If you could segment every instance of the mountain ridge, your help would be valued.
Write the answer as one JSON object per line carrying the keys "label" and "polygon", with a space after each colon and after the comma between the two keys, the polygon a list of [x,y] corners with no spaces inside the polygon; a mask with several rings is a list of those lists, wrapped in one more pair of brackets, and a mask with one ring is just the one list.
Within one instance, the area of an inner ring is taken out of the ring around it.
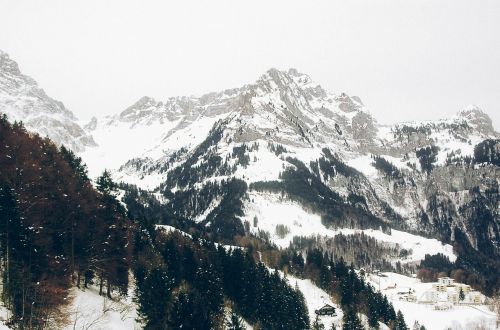
{"label": "mountain ridge", "polygon": [[43,89],[39,87],[36,81],[32,78],[21,73],[19,66],[15,61],[10,58],[8,54],[0,50],[0,112],[5,113],[13,121],[23,121],[27,128],[38,133],[42,136],[47,136],[59,145],[63,144],[72,149],[78,152],[84,151],[86,147],[96,146],[92,136],[86,133],[82,127],[78,124],[77,119],[72,112],[65,107],[63,103],[48,96]]}

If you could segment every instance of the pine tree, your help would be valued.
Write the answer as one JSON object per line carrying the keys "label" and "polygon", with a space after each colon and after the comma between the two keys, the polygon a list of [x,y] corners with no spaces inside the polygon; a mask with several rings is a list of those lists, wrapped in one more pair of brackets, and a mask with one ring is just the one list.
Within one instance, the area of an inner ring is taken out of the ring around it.
{"label": "pine tree", "polygon": [[319,319],[319,317],[317,314],[316,317],[312,325],[312,330],[324,330],[325,328],[323,324]]}
{"label": "pine tree", "polygon": [[192,298],[190,294],[184,291],[180,291],[177,296],[174,300],[172,310],[168,313],[169,317],[168,322],[169,327],[166,329],[196,329],[193,318],[193,311],[196,309],[192,302]]}
{"label": "pine tree", "polygon": [[118,187],[116,183],[112,180],[110,172],[108,170],[104,170],[104,171],[101,176],[98,177],[96,181],[97,190],[102,194],[107,197],[112,196],[117,192]]}
{"label": "pine tree", "polygon": [[24,281],[27,277],[24,271],[25,253],[27,249],[27,243],[26,238],[27,232],[22,223],[15,195],[13,191],[8,185],[4,185],[0,190],[0,226],[1,242],[0,246],[3,264],[3,286],[2,299],[13,313],[14,318],[22,318],[25,305],[24,300],[24,295],[20,289],[25,287],[27,283]]}
{"label": "pine tree", "polygon": [[409,330],[406,324],[402,313],[400,312],[402,311],[398,311],[397,314],[395,323],[394,328],[394,330]]}
{"label": "pine tree", "polygon": [[425,326],[421,325],[420,324],[418,321],[415,321],[413,326],[412,330],[426,330]]}
{"label": "pine tree", "polygon": [[462,301],[465,299],[465,295],[463,290],[461,286],[459,293],[459,300]]}
{"label": "pine tree", "polygon": [[160,329],[165,327],[167,309],[167,305],[171,292],[172,281],[168,278],[167,273],[163,266],[158,266],[145,275],[144,276],[143,271],[136,272],[137,277],[136,288],[136,299],[138,303],[138,312],[140,320],[145,324],[147,329]]}
{"label": "pine tree", "polygon": [[379,306],[377,305],[375,296],[373,292],[370,292],[370,294],[368,298],[368,311],[367,309],[368,325],[373,329],[378,329],[379,327]]}
{"label": "pine tree", "polygon": [[83,161],[81,157],[77,157],[72,150],[68,149],[63,145],[60,148],[60,154],[78,176],[82,182],[88,182],[89,180],[87,167],[85,163]]}
{"label": "pine tree", "polygon": [[99,261],[94,265],[99,279],[99,292],[102,296],[104,283],[106,281],[106,294],[110,299],[112,287],[117,287],[121,294],[125,294],[128,286],[128,252],[126,248],[128,240],[128,232],[127,223],[124,219],[125,213],[123,206],[114,198],[117,190],[117,184],[113,181],[109,172],[106,169],[101,176],[97,179],[97,189],[101,194],[101,206],[98,212],[98,217],[100,221],[96,223],[96,231],[100,232],[97,236],[98,240],[92,243],[94,249]]}
{"label": "pine tree", "polygon": [[220,276],[213,266],[212,264],[206,264],[199,267],[196,273],[194,281],[194,286],[199,292],[202,303],[200,307],[200,311],[205,319],[209,320],[213,327],[216,327],[220,323],[223,316],[223,288]]}
{"label": "pine tree", "polygon": [[231,311],[230,317],[228,321],[226,323],[226,329],[229,330],[244,330],[245,328],[242,319],[233,311]]}
{"label": "pine tree", "polygon": [[354,308],[350,307],[349,307],[344,311],[343,322],[343,330],[364,330],[364,327],[363,327],[359,318]]}

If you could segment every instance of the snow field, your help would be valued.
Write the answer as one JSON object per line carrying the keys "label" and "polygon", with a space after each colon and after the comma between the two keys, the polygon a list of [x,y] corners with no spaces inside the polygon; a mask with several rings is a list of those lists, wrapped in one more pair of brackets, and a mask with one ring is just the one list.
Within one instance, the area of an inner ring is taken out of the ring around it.
{"label": "snow field", "polygon": [[136,311],[137,307],[133,300],[133,285],[129,289],[129,293],[125,299],[114,301],[99,295],[97,287],[91,287],[85,291],[75,288],[71,289],[71,293],[73,300],[68,310],[70,316],[70,320],[68,324],[63,330],[83,329],[94,330],[134,330],[143,328],[136,320],[137,315]]}
{"label": "snow field", "polygon": [[[456,256],[453,252],[452,246],[448,244],[444,244],[436,239],[430,239],[400,231],[392,230],[390,235],[378,230],[368,229],[364,230],[354,229],[330,229],[325,227],[321,222],[321,218],[319,215],[309,212],[297,203],[283,199],[280,195],[268,193],[250,192],[249,199],[246,203],[245,208],[245,216],[241,219],[250,223],[251,231],[256,234],[259,229],[269,232],[271,240],[279,247],[284,248],[288,247],[294,236],[304,236],[309,237],[320,236],[333,237],[339,234],[349,235],[362,232],[366,235],[374,238],[378,241],[409,250],[412,252],[407,259],[400,261],[406,263],[418,261],[424,259],[425,254],[436,255],[434,254],[441,253],[448,257],[452,261],[456,260]],[[276,234],[276,225],[284,225],[289,229],[289,233],[282,238]],[[257,219],[257,227],[253,226],[255,216]]]}

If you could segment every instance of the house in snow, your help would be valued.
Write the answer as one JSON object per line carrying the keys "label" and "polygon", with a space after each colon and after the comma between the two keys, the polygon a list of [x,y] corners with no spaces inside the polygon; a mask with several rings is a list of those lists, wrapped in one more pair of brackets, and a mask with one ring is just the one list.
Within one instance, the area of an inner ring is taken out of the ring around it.
{"label": "house in snow", "polygon": [[315,312],[316,314],[321,316],[325,315],[330,316],[336,316],[336,312],[335,307],[332,306],[328,304],[325,304],[324,306],[319,309],[315,310]]}

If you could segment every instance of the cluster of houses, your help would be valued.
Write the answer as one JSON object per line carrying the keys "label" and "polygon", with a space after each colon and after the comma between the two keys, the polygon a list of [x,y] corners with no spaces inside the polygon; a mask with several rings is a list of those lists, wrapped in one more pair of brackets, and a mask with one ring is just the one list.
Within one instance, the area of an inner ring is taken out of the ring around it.
{"label": "cluster of houses", "polygon": [[433,283],[431,289],[425,291],[418,297],[416,296],[415,291],[410,290],[407,292],[398,292],[399,298],[401,300],[426,304],[434,304],[434,308],[439,310],[450,309],[453,305],[464,304],[478,305],[483,303],[483,299],[480,292],[472,290],[469,285],[461,283],[455,283],[454,279],[447,277],[440,277],[437,283]]}

